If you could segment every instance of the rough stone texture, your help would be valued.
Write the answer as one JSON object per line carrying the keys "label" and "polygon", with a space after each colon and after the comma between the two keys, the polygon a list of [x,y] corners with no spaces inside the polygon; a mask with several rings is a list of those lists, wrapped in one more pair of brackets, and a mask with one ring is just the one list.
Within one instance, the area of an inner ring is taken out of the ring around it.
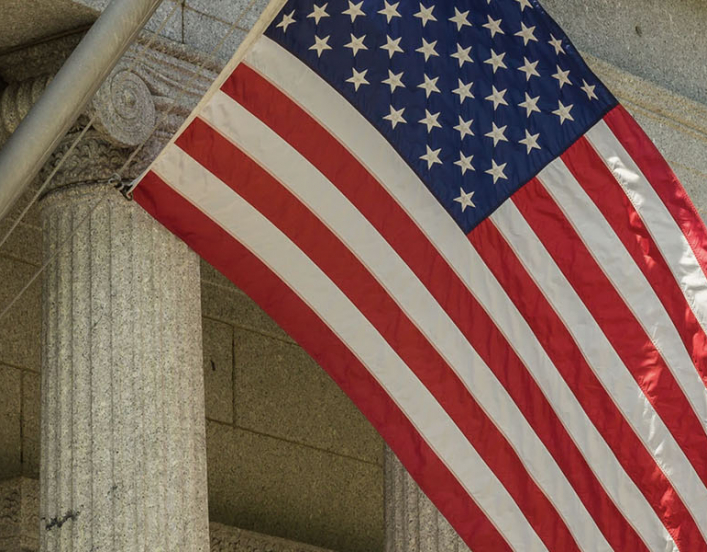
{"label": "rough stone texture", "polygon": [[704,0],[621,0],[541,0],[542,4],[566,32],[578,49],[602,59],[624,70],[649,80],[673,91],[707,104],[707,66],[704,62],[707,57],[707,36],[704,31],[707,24],[707,11]]}
{"label": "rough stone texture", "polygon": [[249,331],[235,330],[236,370],[236,423],[241,428],[292,441],[382,466],[383,449],[380,438],[357,408],[332,381],[326,373],[298,346]]}
{"label": "rough stone texture", "polygon": [[40,405],[41,401],[40,392],[40,374],[28,371],[22,371],[22,391],[21,426],[22,437],[21,450],[22,474],[27,477],[38,478],[40,469]]}
{"label": "rough stone texture", "polygon": [[21,402],[22,372],[18,369],[0,365],[0,387],[3,397],[0,401],[0,473],[6,477],[12,477],[21,473],[22,441],[21,412]]}
{"label": "rough stone texture", "polygon": [[246,529],[333,549],[342,552],[370,552],[383,549],[382,467],[298,444],[213,422],[207,422],[207,436],[210,496],[209,500],[210,520]]}
{"label": "rough stone texture", "polygon": [[92,23],[97,16],[94,12],[69,0],[3,0],[2,4],[0,22],[0,52],[21,45]]}
{"label": "rough stone texture", "polygon": [[229,424],[233,423],[233,377],[234,373],[233,358],[233,327],[227,324],[207,318],[203,318],[203,365],[205,386],[206,410],[206,418]]}
{"label": "rough stone texture", "polygon": [[[208,547],[208,525],[200,314],[198,257],[133,203],[127,202],[108,186],[87,185],[57,190],[43,200],[42,211],[45,259],[50,257],[64,240],[70,239],[45,274],[42,388],[41,538],[43,551],[57,550],[135,552],[146,550],[174,550],[205,551]],[[72,230],[86,215],[90,217],[71,239]]]}
{"label": "rough stone texture", "polygon": [[226,62],[231,58],[247,34],[247,29],[238,27],[231,30],[231,22],[210,16],[192,9],[185,8],[184,15],[184,38],[186,43],[194,46],[204,52],[213,53],[214,58]]}
{"label": "rough stone texture", "polygon": [[210,280],[203,280],[202,291],[202,308],[204,316],[229,323],[235,327],[250,330],[264,335],[295,343],[270,317],[242,292],[229,282],[227,285],[216,285]]}
{"label": "rough stone texture", "polygon": [[419,488],[391,450],[386,447],[385,456],[385,552],[468,552],[469,549],[446,520]]}
{"label": "rough stone texture", "polygon": [[[155,31],[164,25],[162,35],[170,39],[181,43],[183,39],[182,31],[183,27],[182,15],[183,7],[183,0],[164,0],[145,26],[145,29],[149,31]],[[83,6],[96,17],[109,4],[110,0],[72,0],[77,4]]]}
{"label": "rough stone texture", "polygon": [[231,527],[216,523],[210,523],[211,552],[332,552],[325,549],[291,541]]}
{"label": "rough stone texture", "polygon": [[[39,371],[41,354],[40,339],[41,315],[41,283],[38,279],[14,305],[0,322],[0,363],[23,368]],[[24,286],[36,272],[37,267],[28,263],[8,257],[0,257],[0,281],[4,283],[0,288],[0,303],[2,311],[14,299]]]}
{"label": "rough stone texture", "polygon": [[[37,552],[39,548],[39,495],[39,485],[37,479],[25,478],[16,478],[11,480],[0,482],[0,552]],[[332,552],[321,548],[223,525],[218,523],[211,523],[209,528],[211,552]]]}
{"label": "rough stone texture", "polygon": [[0,482],[0,552],[37,552],[39,548],[39,520],[38,516],[39,510],[39,492],[38,483],[35,479],[21,478],[17,478]]}
{"label": "rough stone texture", "polygon": [[228,61],[268,4],[268,0],[186,0],[184,8],[184,42],[206,52],[212,52],[217,46],[223,37],[230,33],[215,55],[219,60]]}

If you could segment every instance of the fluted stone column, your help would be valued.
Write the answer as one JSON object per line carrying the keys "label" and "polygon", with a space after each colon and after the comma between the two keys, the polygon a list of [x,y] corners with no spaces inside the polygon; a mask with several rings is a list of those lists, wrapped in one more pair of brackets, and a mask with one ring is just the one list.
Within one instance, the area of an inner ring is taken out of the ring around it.
{"label": "fluted stone column", "polygon": [[468,548],[443,516],[420,489],[391,450],[386,446],[385,459],[385,506],[386,552],[470,552]]}
{"label": "fluted stone column", "polygon": [[42,452],[40,476],[41,551],[111,552],[206,551],[209,546],[201,331],[199,266],[198,257],[135,204],[127,201],[111,187],[100,183],[77,184],[56,189],[41,201],[45,259],[50,257],[98,201],[104,200],[61,251],[45,273],[43,302],[44,336],[42,387]]}
{"label": "fluted stone column", "polygon": [[[40,201],[45,261],[57,254],[44,273],[40,496],[40,539],[42,552],[205,552],[209,547],[199,262],[197,256],[138,206],[124,198],[106,181],[125,164],[132,149],[149,140],[122,175],[127,181],[140,173],[174,132],[216,75],[217,68],[181,46],[157,39],[147,51],[139,41],[113,71],[76,127],[67,135],[41,173],[40,182],[57,166],[50,189]],[[0,96],[0,127],[7,136],[26,112],[49,77],[42,72],[52,51],[42,45],[18,58],[17,78]],[[91,115],[95,122],[60,169],[57,165]],[[22,67],[34,67],[32,60],[40,60],[40,74],[27,74]]]}

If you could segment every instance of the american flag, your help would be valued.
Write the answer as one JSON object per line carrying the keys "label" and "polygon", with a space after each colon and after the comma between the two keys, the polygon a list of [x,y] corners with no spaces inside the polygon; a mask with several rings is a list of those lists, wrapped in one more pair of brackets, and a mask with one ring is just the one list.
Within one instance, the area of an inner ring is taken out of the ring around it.
{"label": "american flag", "polygon": [[536,0],[289,0],[274,6],[173,142],[161,153],[134,193],[145,208],[245,291],[310,353],[362,410],[427,494],[473,550],[707,551],[707,292],[705,227],[684,191],[652,143],[587,66],[563,32]]}

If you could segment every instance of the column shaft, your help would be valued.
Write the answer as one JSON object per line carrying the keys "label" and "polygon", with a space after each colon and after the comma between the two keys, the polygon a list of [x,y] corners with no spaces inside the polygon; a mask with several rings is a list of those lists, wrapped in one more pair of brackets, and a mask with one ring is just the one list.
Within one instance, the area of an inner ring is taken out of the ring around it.
{"label": "column shaft", "polygon": [[468,548],[448,522],[421,490],[391,450],[386,446],[385,459],[385,506],[386,552],[470,552]]}
{"label": "column shaft", "polygon": [[204,551],[208,549],[208,523],[204,406],[202,363],[199,265],[196,255],[133,203],[129,203],[109,186],[86,185],[56,190],[42,201],[44,253],[48,259],[98,200],[108,196],[59,254],[45,274],[43,303],[44,339],[42,386],[41,551],[111,552]]}

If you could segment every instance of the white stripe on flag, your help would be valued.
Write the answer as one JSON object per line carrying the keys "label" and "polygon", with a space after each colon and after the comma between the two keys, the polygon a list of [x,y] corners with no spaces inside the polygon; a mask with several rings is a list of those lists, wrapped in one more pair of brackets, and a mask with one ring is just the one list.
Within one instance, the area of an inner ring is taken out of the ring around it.
{"label": "white stripe on flag", "polygon": [[605,274],[663,357],[699,418],[703,421],[707,419],[707,392],[675,327],[653,289],[605,218],[559,157],[551,163],[537,176],[561,209]]}
{"label": "white stripe on flag", "polygon": [[[428,237],[467,286],[482,304],[534,375],[548,398],[562,417],[575,441],[592,468],[625,516],[638,530],[651,548],[664,549],[667,541],[673,544],[663,525],[625,472],[552,365],[524,320],[466,238],[446,212],[432,198],[429,192],[383,137],[354,109],[327,84],[296,58],[265,37],[261,37],[246,58],[247,63],[285,93],[316,119],[358,158],[398,202]],[[636,384],[631,379],[629,389],[634,390],[635,407],[641,409],[647,406]],[[649,403],[647,412],[653,412]]]}
{"label": "white stripe on flag", "polygon": [[[585,135],[613,174],[636,210],[667,263],[694,314],[704,331],[707,332],[707,279],[682,231],[660,198],[636,164],[604,121],[600,121]],[[701,421],[707,428],[707,417],[702,416]]]}
{"label": "white stripe on flag", "polygon": [[546,551],[545,547],[525,519],[515,502],[439,404],[362,314],[315,264],[269,221],[230,188],[197,163],[175,145],[163,154],[153,167],[155,173],[252,252],[304,300],[361,361],[398,405],[420,433],[513,547],[519,550]]}
{"label": "white stripe on flag", "polygon": [[[490,218],[511,246],[574,338],[595,374],[610,393],[616,404],[680,495],[685,500],[683,489],[689,492],[694,479],[687,474],[694,473],[694,469],[675,440],[633,378],[593,317],[512,201],[507,201]],[[632,523],[638,523],[641,518],[633,518]],[[653,518],[655,513],[650,509]]]}
{"label": "white stripe on flag", "polygon": [[339,237],[381,284],[451,367],[515,449],[529,472],[561,514],[582,548],[594,550],[611,550],[608,544],[554,460],[506,391],[454,323],[396,252],[337,188],[293,148],[259,120],[224,93],[215,95],[199,116],[251,157],[293,193]]}

